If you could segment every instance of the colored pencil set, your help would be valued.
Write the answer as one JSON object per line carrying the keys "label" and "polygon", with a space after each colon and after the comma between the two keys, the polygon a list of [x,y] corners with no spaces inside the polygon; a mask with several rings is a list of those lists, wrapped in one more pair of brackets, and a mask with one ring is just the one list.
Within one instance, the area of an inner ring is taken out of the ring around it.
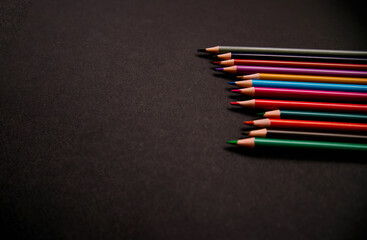
{"label": "colored pencil set", "polygon": [[243,132],[246,138],[228,141],[227,143],[250,148],[266,147],[309,148],[349,150],[367,150],[367,51],[328,50],[312,49],[218,46],[198,50],[198,51],[212,54],[216,58],[213,63],[222,66],[214,69],[223,73],[236,74],[239,81],[229,82],[229,84],[239,87],[230,91],[243,95],[247,100],[231,102],[232,105],[263,111],[257,114],[265,118],[251,121],[243,121],[244,124],[257,127],[257,129]]}

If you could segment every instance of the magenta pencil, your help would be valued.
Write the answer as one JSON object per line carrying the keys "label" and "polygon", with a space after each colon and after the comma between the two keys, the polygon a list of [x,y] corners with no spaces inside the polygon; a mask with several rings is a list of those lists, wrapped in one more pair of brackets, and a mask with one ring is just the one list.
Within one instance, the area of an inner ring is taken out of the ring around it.
{"label": "magenta pencil", "polygon": [[334,91],[324,91],[314,90],[300,89],[278,88],[256,87],[248,87],[250,88],[237,89],[233,89],[230,91],[240,93],[249,96],[257,98],[269,98],[298,99],[321,100],[332,101],[365,102],[367,101],[367,92],[356,92]]}
{"label": "magenta pencil", "polygon": [[304,68],[277,67],[261,66],[251,66],[240,65],[236,66],[233,66],[221,68],[216,68],[217,71],[222,71],[234,74],[252,74],[261,72],[262,73],[286,74],[297,74],[310,75],[333,76],[338,76],[361,77],[367,77],[367,71],[343,70],[326,69]]}

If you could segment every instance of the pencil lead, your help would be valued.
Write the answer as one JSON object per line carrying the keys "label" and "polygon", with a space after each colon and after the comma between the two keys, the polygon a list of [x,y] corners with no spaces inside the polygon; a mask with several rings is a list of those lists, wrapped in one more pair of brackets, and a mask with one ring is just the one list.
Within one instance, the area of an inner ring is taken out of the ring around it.
{"label": "pencil lead", "polygon": [[242,131],[241,134],[246,135],[247,135],[251,132],[249,131]]}
{"label": "pencil lead", "polygon": [[254,121],[245,121],[242,123],[249,125],[253,125],[254,123]]}
{"label": "pencil lead", "polygon": [[231,92],[241,92],[241,90],[239,89],[232,89]]}
{"label": "pencil lead", "polygon": [[207,52],[206,49],[197,49],[198,52],[205,52],[206,53]]}
{"label": "pencil lead", "polygon": [[228,82],[228,84],[232,85],[236,85],[236,82]]}
{"label": "pencil lead", "polygon": [[237,140],[229,140],[231,141],[227,141],[226,143],[234,145],[237,145]]}
{"label": "pencil lead", "polygon": [[239,105],[239,103],[237,102],[230,102],[231,105]]}
{"label": "pencil lead", "polygon": [[242,79],[242,76],[236,76],[236,78]]}
{"label": "pencil lead", "polygon": [[264,116],[265,112],[259,112],[261,113],[256,113],[256,115],[260,116]]}
{"label": "pencil lead", "polygon": [[212,61],[213,64],[215,64],[219,65],[220,63],[220,61]]}
{"label": "pencil lead", "polygon": [[215,68],[216,71],[223,71],[224,68]]}

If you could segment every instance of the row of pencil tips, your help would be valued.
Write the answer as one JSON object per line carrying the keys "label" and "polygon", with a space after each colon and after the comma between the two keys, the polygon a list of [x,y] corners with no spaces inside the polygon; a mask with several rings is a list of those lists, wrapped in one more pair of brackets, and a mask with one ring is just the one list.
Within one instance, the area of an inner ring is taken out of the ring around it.
{"label": "row of pencil tips", "polygon": [[[258,129],[243,132],[247,138],[228,141],[227,143],[250,148],[267,147],[278,147],[313,148],[347,150],[367,150],[367,52],[357,51],[276,48],[263,48],[218,46],[213,48],[199,49],[199,51],[218,55],[212,57],[226,60],[212,62],[226,67],[214,69],[224,73],[236,74],[239,81],[232,81],[228,83],[238,87],[230,91],[241,94],[248,99],[230,103],[233,105],[265,111],[257,114],[266,118],[249,121],[245,121],[244,124],[254,126]],[[230,59],[236,56],[240,59]]]}

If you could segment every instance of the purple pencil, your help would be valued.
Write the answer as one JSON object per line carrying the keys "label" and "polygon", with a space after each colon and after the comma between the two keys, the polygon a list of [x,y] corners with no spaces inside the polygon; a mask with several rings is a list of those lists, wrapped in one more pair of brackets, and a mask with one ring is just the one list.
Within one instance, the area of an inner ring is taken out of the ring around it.
{"label": "purple pencil", "polygon": [[279,67],[257,66],[248,66],[242,65],[240,66],[235,66],[220,68],[216,68],[217,71],[222,71],[235,74],[241,74],[264,73],[288,74],[316,75],[333,76],[339,76],[362,77],[367,77],[367,71],[343,70],[320,69],[306,68],[297,68]]}

